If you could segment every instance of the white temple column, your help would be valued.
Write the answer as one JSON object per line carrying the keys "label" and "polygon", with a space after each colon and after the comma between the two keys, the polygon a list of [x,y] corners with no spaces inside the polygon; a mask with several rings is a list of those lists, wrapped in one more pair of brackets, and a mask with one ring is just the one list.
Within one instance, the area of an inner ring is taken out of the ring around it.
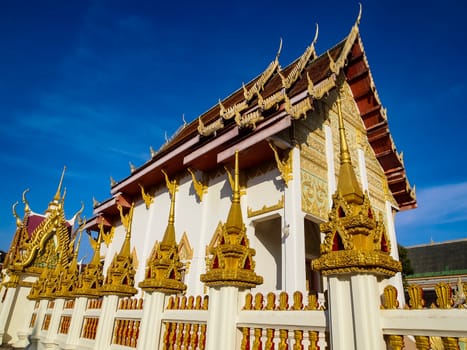
{"label": "white temple column", "polygon": [[[394,214],[395,210],[390,202],[386,200],[385,206],[386,212],[386,225],[388,237],[390,241],[391,256],[396,260],[399,260],[398,247],[394,219]],[[398,295],[399,306],[402,307],[405,305],[405,297],[404,290],[403,286],[402,273],[399,272],[394,276],[385,281],[386,282],[383,287],[389,284],[393,286],[397,289]]]}
{"label": "white temple column", "polygon": [[140,331],[138,339],[137,350],[158,349],[160,343],[162,328],[162,315],[165,305],[165,294],[160,292],[146,292],[146,296],[144,298],[144,305]]}
{"label": "white temple column", "polygon": [[206,349],[210,350],[214,349],[231,350],[236,350],[236,334],[237,336],[236,320],[238,311],[239,293],[238,287],[230,286],[224,286],[219,288],[215,287],[209,287],[209,294],[208,323],[206,341]]}
{"label": "white temple column", "polygon": [[383,349],[386,347],[384,340],[380,322],[380,301],[378,284],[376,276],[371,274],[356,274],[351,276],[352,299],[355,339],[355,348],[364,350]]}
{"label": "white temple column", "polygon": [[329,324],[331,349],[341,349],[352,350],[356,349],[353,330],[352,307],[351,293],[350,276],[344,275],[328,276],[328,296]]}
{"label": "white temple column", "polygon": [[14,306],[14,302],[16,293],[16,288],[8,288],[6,291],[2,289],[2,294],[5,293],[4,300],[2,304],[1,312],[0,313],[0,344],[4,344],[2,343],[6,340],[7,341],[10,339],[5,339],[4,335],[6,334],[7,321],[9,317],[11,310],[12,306]]}
{"label": "white temple column", "polygon": [[79,342],[79,340],[83,323],[83,319],[88,299],[85,297],[77,297],[75,301],[73,312],[68,332],[66,343],[63,349],[69,350],[76,349]]}
{"label": "white temple column", "polygon": [[29,339],[31,343],[28,349],[35,350],[39,348],[39,344],[41,340],[41,328],[46,310],[47,310],[48,301],[44,299],[43,299],[39,301],[39,305],[36,312],[37,312],[36,317],[35,323],[31,334]]}
{"label": "white temple column", "polygon": [[54,305],[48,329],[44,340],[42,340],[42,344],[43,344],[45,349],[58,349],[58,345],[56,342],[57,334],[63,308],[64,304],[64,299],[56,299]]}
{"label": "white temple column", "polygon": [[285,190],[284,226],[282,233],[283,241],[285,245],[283,260],[283,266],[285,266],[286,275],[285,276],[285,286],[282,288],[289,293],[296,291],[306,292],[305,248],[304,227],[304,215],[301,208],[301,189],[300,166],[300,150],[296,147],[292,149],[292,169],[293,178],[289,180]]}
{"label": "white temple column", "polygon": [[103,299],[102,309],[98,324],[96,335],[96,338],[94,346],[94,350],[102,350],[106,349],[110,347],[112,334],[114,325],[114,317],[118,306],[119,296],[115,295],[106,295]]}
{"label": "white temple column", "polygon": [[7,333],[13,337],[8,343],[19,348],[25,347],[29,345],[29,341],[28,339],[30,334],[29,325],[35,302],[26,298],[30,292],[30,287],[20,286],[16,290],[16,296],[14,300],[14,311],[11,315],[7,327]]}
{"label": "white temple column", "polygon": [[364,274],[356,274],[336,275],[328,276],[329,290],[329,302],[328,302],[330,317],[331,349],[359,350],[367,350],[382,349],[386,348],[381,328],[379,314],[380,308],[379,289],[376,275]]}

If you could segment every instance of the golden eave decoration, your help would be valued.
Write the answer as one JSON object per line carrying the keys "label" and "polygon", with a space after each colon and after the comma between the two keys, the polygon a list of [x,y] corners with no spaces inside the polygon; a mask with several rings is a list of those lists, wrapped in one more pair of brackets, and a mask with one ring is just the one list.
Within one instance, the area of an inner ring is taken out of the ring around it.
{"label": "golden eave decoration", "polygon": [[281,159],[278,151],[276,147],[270,141],[268,143],[274,154],[275,159],[278,170],[286,186],[287,186],[288,182],[293,179],[293,148],[287,150],[286,155]]}
{"label": "golden eave decoration", "polygon": [[201,281],[210,286],[236,286],[242,288],[251,288],[263,283],[263,278],[254,272],[255,264],[253,257],[255,254],[255,250],[249,247],[249,241],[246,234],[246,228],[243,221],[240,203],[239,172],[238,159],[238,151],[235,154],[235,170],[232,203],[226,223],[222,225],[220,230],[216,230],[220,237],[217,245],[209,250],[210,255],[207,259],[206,273],[200,276]]}

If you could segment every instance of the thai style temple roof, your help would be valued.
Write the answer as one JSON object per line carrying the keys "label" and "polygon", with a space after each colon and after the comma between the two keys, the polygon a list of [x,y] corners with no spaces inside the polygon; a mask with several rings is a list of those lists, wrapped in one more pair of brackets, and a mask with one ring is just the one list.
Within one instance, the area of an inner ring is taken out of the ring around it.
{"label": "thai style temple roof", "polygon": [[118,182],[112,181],[111,190],[113,197],[95,206],[95,215],[106,214],[117,215],[116,204],[121,201],[130,203],[135,198],[140,197],[140,186],[150,186],[163,181],[161,172],[162,168],[170,174],[177,173],[189,167],[203,171],[209,171],[225,163],[233,164],[234,151],[233,146],[242,153],[242,167],[247,168],[273,157],[267,141],[270,137],[290,127],[296,119],[306,116],[306,112],[315,109],[315,102],[320,100],[337,86],[338,79],[344,79],[349,85],[364,124],[369,142],[387,178],[390,190],[400,210],[408,209],[416,207],[415,189],[408,182],[402,156],[397,150],[389,130],[386,112],[382,105],[376,90],[358,28],[360,16],[346,38],[331,49],[317,56],[314,47],[317,35],[301,56],[282,70],[279,63],[280,50],[265,71],[214,106],[195,120],[180,127],[172,138],[167,141],[156,153],[151,149],[151,159],[140,167],[132,169],[131,174],[126,178]]}

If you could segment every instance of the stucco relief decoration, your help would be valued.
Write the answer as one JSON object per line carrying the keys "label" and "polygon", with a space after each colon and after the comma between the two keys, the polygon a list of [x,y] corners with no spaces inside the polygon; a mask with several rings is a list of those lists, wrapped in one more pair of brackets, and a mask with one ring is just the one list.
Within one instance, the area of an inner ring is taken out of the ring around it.
{"label": "stucco relief decoration", "polygon": [[322,180],[315,177],[302,169],[301,173],[302,181],[302,210],[310,214],[324,219],[326,217],[328,209],[328,202],[327,187],[326,182]]}

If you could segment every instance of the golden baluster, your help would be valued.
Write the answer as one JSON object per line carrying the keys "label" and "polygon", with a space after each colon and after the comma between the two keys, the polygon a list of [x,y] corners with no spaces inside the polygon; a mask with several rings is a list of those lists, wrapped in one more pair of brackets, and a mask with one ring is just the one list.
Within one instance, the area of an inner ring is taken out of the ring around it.
{"label": "golden baluster", "polygon": [[262,310],[263,308],[263,298],[264,300],[262,293],[257,293],[255,296],[254,310]]}
{"label": "golden baluster", "polygon": [[165,322],[164,321],[165,331],[163,337],[163,348],[164,350],[168,349],[169,337],[171,325],[171,323]]}
{"label": "golden baluster", "polygon": [[247,293],[245,296],[245,303],[243,309],[244,310],[252,310],[253,308],[252,303],[253,297],[251,293]]}
{"label": "golden baluster", "polygon": [[288,298],[288,294],[285,292],[281,292],[279,296],[279,310],[284,311],[289,309]]}
{"label": "golden baluster", "polygon": [[279,338],[280,340],[278,345],[278,349],[281,350],[288,350],[288,330],[282,329],[280,329],[279,332]]}
{"label": "golden baluster", "polygon": [[[449,284],[443,282],[439,282],[435,287],[435,291],[437,296],[436,302],[437,306],[443,309],[451,309],[454,303],[452,296],[452,289]],[[442,337],[442,342],[446,350],[459,350],[458,339],[451,337]]]}
{"label": "golden baluster", "polygon": [[193,325],[193,330],[191,338],[190,347],[192,350],[197,349],[198,345],[198,341],[199,337],[198,338],[199,323],[198,325],[197,323]]}
{"label": "golden baluster", "polygon": [[188,298],[187,307],[189,310],[193,310],[194,306],[194,298],[195,297],[191,296]]}
{"label": "golden baluster", "polygon": [[170,298],[169,296],[168,302],[166,308],[168,310],[174,309],[174,298],[172,295]]}
{"label": "golden baluster", "polygon": [[241,350],[250,350],[250,328],[246,327],[243,327],[242,330],[242,335]]}
{"label": "golden baluster", "polygon": [[293,295],[293,306],[292,304],[291,310],[296,310],[296,311],[304,309],[303,308],[303,294],[299,291],[295,291]]}
{"label": "golden baluster", "polygon": [[308,332],[309,340],[309,345],[308,350],[319,350],[318,342],[319,340],[319,333],[316,331],[310,331]]}
{"label": "golden baluster", "polygon": [[458,350],[460,349],[458,339],[453,337],[442,337],[442,342],[445,350]]}
{"label": "golden baluster", "polygon": [[130,346],[132,337],[133,337],[134,327],[134,320],[128,320],[127,326],[127,330],[125,346]]}
{"label": "golden baluster", "polygon": [[425,303],[423,296],[423,291],[421,287],[417,285],[409,285],[408,289],[409,299],[409,305],[411,309],[421,309],[424,307]]}
{"label": "golden baluster", "polygon": [[267,297],[266,310],[275,310],[276,308],[275,302],[276,296],[273,292],[271,292],[267,294]]}
{"label": "golden baluster", "polygon": [[173,322],[172,321],[168,342],[168,349],[171,350],[175,349],[175,344],[177,327],[177,323]]}
{"label": "golden baluster", "polygon": [[209,296],[205,295],[207,296],[204,296],[203,300],[202,309],[204,310],[208,310],[209,300]]}
{"label": "golden baluster", "polygon": [[[397,289],[393,286],[389,285],[384,288],[383,297],[383,304],[380,308],[387,309],[397,309],[399,305],[397,298]],[[403,337],[399,335],[386,335],[385,338],[386,343],[389,350],[400,350],[404,348],[404,344]]]}
{"label": "golden baluster", "polygon": [[176,338],[176,340],[175,344],[177,349],[179,349],[181,348],[182,340],[183,342],[184,328],[185,324],[183,323],[178,323]]}
{"label": "golden baluster", "polygon": [[201,296],[196,296],[195,303],[195,307],[194,305],[195,310],[201,310],[202,298]]}
{"label": "golden baluster", "polygon": [[[303,350],[303,343],[302,345],[303,337],[303,331],[301,330],[295,330],[294,333],[294,343],[293,350]],[[295,296],[295,293],[294,294]]]}
{"label": "golden baluster", "polygon": [[[191,337],[191,332],[192,324],[190,323],[186,323],[185,326],[185,334],[183,342],[183,349],[188,349],[189,343],[190,345]],[[190,309],[190,307],[188,304],[188,308]]]}
{"label": "golden baluster", "polygon": [[204,350],[205,349],[206,337],[206,324],[202,324],[201,327],[200,342],[199,346],[200,350]]}
{"label": "golden baluster", "polygon": [[187,298],[188,297],[184,296],[181,298],[180,309],[183,310],[187,309]]}
{"label": "golden baluster", "polygon": [[114,326],[112,340],[112,344],[117,344],[117,338],[118,324],[119,320],[117,318],[114,322]]}
{"label": "golden baluster", "polygon": [[273,350],[274,348],[274,342],[273,344],[274,334],[275,330],[271,328],[267,328],[269,329],[266,329],[266,338],[265,349],[268,350]]}
{"label": "golden baluster", "polygon": [[262,348],[262,343],[261,339],[262,333],[262,329],[260,328],[255,328],[254,331],[254,338],[252,350],[261,350]]}
{"label": "golden baluster", "polygon": [[385,339],[387,345],[387,349],[390,350],[402,350],[404,347],[404,341],[402,336],[398,335],[387,335],[386,334]]}
{"label": "golden baluster", "polygon": [[[423,309],[425,302],[423,296],[423,291],[420,286],[413,284],[415,285],[409,285],[407,289],[409,297],[409,307],[412,309]],[[417,349],[422,350],[430,350],[430,342],[429,337],[425,336],[414,336],[416,344]]]}
{"label": "golden baluster", "polygon": [[139,321],[136,321],[136,325],[135,328],[136,326],[134,341],[134,345],[135,349],[137,347],[137,343],[139,338],[139,333],[140,329],[141,321],[137,320]]}

